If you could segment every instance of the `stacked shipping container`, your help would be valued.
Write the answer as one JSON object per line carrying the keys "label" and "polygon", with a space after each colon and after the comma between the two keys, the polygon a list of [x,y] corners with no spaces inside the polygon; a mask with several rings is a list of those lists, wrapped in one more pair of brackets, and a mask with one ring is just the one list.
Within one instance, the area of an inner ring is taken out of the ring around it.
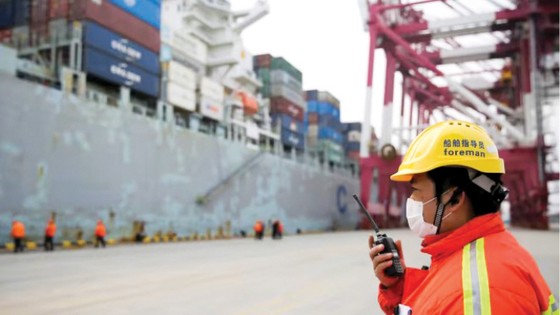
{"label": "stacked shipping container", "polygon": [[29,17],[30,12],[29,8],[30,4],[30,0],[0,0],[0,30],[4,32],[13,28],[14,27],[28,25],[30,20]]}
{"label": "stacked shipping container", "polygon": [[112,83],[129,87],[134,90],[141,92],[150,96],[157,97],[159,93],[159,84],[160,68],[158,55],[136,43],[125,38],[105,28],[94,22],[87,21],[83,23],[84,29],[84,65],[83,70],[89,74]]}
{"label": "stacked shipping container", "polygon": [[[70,7],[70,20],[84,20],[82,23],[85,28],[84,37],[84,61],[83,70],[90,75],[115,84],[127,86],[136,91],[154,97],[159,95],[160,82],[159,51],[160,47],[159,26],[160,4],[159,0],[149,0],[133,2],[113,0],[107,1],[75,0]],[[152,10],[149,14],[142,11],[147,5]]]}
{"label": "stacked shipping container", "polygon": [[196,94],[195,94],[197,83],[197,77],[194,71],[175,61],[172,60],[167,62],[162,63],[163,73],[163,77],[165,81],[165,98],[167,102],[176,107],[178,107],[191,112],[196,110]]}
{"label": "stacked shipping container", "polygon": [[[344,138],[344,148],[345,154],[347,159],[351,161],[358,162],[359,158],[360,145],[362,129],[362,124],[359,122],[353,122],[349,123],[342,123],[344,132],[343,136]],[[368,150],[370,153],[375,152],[377,144],[377,138],[374,130],[372,128],[370,138],[370,142]]]}
{"label": "stacked shipping container", "polygon": [[[160,43],[159,28],[154,27],[144,21],[139,17],[134,15],[135,11],[133,8],[141,1],[131,2],[135,5],[129,6],[130,10],[126,10],[115,5],[110,1],[80,0],[74,0],[69,8],[69,19],[73,21],[80,20],[87,20],[95,22],[115,33],[119,34],[124,38],[131,40],[143,46],[153,52],[159,53],[160,47]],[[155,14],[159,17],[159,7],[156,7],[157,10]],[[156,4],[158,0],[144,0],[150,1]]]}
{"label": "stacked shipping container", "polygon": [[294,148],[298,151],[304,151],[306,129],[303,122],[306,105],[302,89],[302,73],[283,58],[279,57],[274,57],[268,54],[254,56],[253,60],[254,70],[258,78],[262,81],[263,85],[260,91],[263,98],[270,98],[270,112],[273,125],[280,134],[282,144],[287,147]]}
{"label": "stacked shipping container", "polygon": [[56,44],[68,39],[74,29],[81,29],[83,36],[83,62],[81,70],[100,80],[114,84],[127,86],[136,91],[154,97],[159,95],[160,70],[159,63],[160,38],[159,34],[160,16],[160,0],[127,1],[121,0],[0,0],[0,41],[11,44],[19,48],[28,46],[37,47],[43,44]]}
{"label": "stacked shipping container", "polygon": [[359,162],[359,156],[361,136],[361,129],[362,131],[361,123],[357,122],[352,123],[347,123],[343,124],[344,126],[344,148],[345,154],[348,159],[352,161]]}
{"label": "stacked shipping container", "polygon": [[308,133],[307,137],[308,149],[312,154],[318,156],[320,160],[335,163],[342,163],[344,160],[342,125],[340,121],[340,105],[338,100],[328,92],[312,90],[306,92],[307,107],[306,122]]}

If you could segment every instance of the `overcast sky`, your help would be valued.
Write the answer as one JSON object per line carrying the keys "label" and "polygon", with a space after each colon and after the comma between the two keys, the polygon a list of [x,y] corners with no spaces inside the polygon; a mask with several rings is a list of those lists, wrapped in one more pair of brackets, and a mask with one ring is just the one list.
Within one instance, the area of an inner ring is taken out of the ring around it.
{"label": "overcast sky", "polygon": [[[363,31],[361,18],[356,0],[269,0],[270,13],[259,21],[246,29],[242,36],[246,49],[253,54],[268,53],[285,58],[302,72],[304,89],[316,89],[329,91],[341,101],[341,121],[362,121],[365,98],[366,75],[369,35]],[[385,61],[383,52],[379,51],[377,55],[376,70],[376,86],[374,94],[375,106],[381,110],[384,65]],[[256,0],[231,0],[234,9],[244,9],[252,6]],[[380,125],[379,113],[374,111],[373,124]]]}
{"label": "overcast sky", "polygon": [[[242,36],[246,49],[253,54],[268,53],[285,58],[303,72],[303,89],[316,89],[329,91],[341,101],[341,118],[343,122],[362,121],[365,98],[365,91],[369,36],[363,29],[357,0],[268,0],[270,7],[270,13],[259,21],[246,29]],[[434,3],[416,6],[428,20],[458,17],[462,15],[469,15],[475,12],[491,12],[515,6],[510,0],[454,0],[453,5],[456,11],[445,5]],[[375,58],[374,86],[371,121],[379,136],[381,123],[381,114],[384,87],[385,57],[384,52],[378,49]],[[483,34],[474,36],[465,36],[458,39],[461,44],[468,46],[490,45],[497,42],[496,35]],[[459,67],[455,65],[446,65],[448,73],[480,70],[480,64],[468,63]],[[257,0],[231,0],[233,10],[250,8]],[[397,75],[395,83],[395,111],[400,110],[401,78]],[[492,61],[482,67],[501,67],[501,61]],[[394,124],[399,113],[394,112],[393,117]],[[443,49],[448,49],[444,43],[440,43]],[[487,78],[492,81],[491,74],[487,74]]]}

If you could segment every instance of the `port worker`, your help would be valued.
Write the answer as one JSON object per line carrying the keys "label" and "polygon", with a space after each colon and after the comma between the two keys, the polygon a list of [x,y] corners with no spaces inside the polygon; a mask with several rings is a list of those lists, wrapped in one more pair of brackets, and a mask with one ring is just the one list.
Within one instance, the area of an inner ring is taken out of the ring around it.
{"label": "port worker", "polygon": [[14,241],[14,253],[20,252],[24,252],[24,247],[23,243],[25,236],[25,226],[21,221],[15,220],[12,223],[11,235]]}
{"label": "port worker", "polygon": [[254,226],[255,238],[256,239],[260,240],[263,238],[264,232],[264,224],[261,220],[257,220]]}
{"label": "port worker", "polygon": [[49,219],[49,220],[45,229],[45,233],[44,246],[45,251],[53,251],[54,249],[54,235],[55,237],[57,227],[53,219]]}
{"label": "port worker", "polygon": [[[482,128],[472,123],[456,121],[444,121],[428,127],[412,142],[397,172],[391,176],[392,181],[409,182],[412,188],[412,193],[406,204],[406,215],[410,229],[422,239],[422,252],[431,255],[431,266],[420,269],[406,267],[401,259],[405,271],[402,277],[389,277],[383,272],[393,264],[390,253],[380,254],[384,245],[374,245],[373,235],[369,237],[370,256],[375,275],[380,281],[378,301],[385,314],[533,314],[559,314],[557,301],[542,276],[534,259],[505,228],[499,213],[500,205],[508,192],[501,182],[501,175],[505,173],[504,164],[493,141]],[[403,258],[401,243],[397,240],[398,255]]]}
{"label": "port worker", "polygon": [[277,234],[279,239],[281,239],[283,234],[283,225],[281,221],[279,219],[278,222]]}
{"label": "port worker", "polygon": [[272,238],[275,239],[280,239],[282,238],[283,226],[280,220],[275,220],[272,225],[273,232],[272,233]]}
{"label": "port worker", "polygon": [[95,231],[95,247],[97,248],[99,245],[100,242],[103,247],[105,247],[106,246],[105,239],[104,239],[106,235],[106,228],[102,220],[98,220],[97,225]]}

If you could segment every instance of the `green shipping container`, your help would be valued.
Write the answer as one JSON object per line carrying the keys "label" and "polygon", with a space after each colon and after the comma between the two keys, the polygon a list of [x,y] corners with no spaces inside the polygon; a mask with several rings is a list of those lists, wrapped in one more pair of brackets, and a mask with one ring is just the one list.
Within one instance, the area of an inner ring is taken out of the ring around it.
{"label": "green shipping container", "polygon": [[301,71],[300,71],[283,58],[281,57],[274,57],[271,64],[271,69],[275,70],[277,69],[284,70],[301,83],[302,81],[302,75]]}

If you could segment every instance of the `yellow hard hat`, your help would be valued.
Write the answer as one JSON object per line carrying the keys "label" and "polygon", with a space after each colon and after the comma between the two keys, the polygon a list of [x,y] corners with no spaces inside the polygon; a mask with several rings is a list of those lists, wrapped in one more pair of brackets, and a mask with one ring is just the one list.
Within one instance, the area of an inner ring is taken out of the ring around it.
{"label": "yellow hard hat", "polygon": [[504,161],[499,157],[497,148],[492,140],[483,128],[473,123],[461,121],[444,121],[430,126],[417,136],[408,149],[397,172],[390,177],[392,181],[410,181],[414,174],[424,173],[437,168],[449,166],[467,167],[485,173],[505,173]]}

